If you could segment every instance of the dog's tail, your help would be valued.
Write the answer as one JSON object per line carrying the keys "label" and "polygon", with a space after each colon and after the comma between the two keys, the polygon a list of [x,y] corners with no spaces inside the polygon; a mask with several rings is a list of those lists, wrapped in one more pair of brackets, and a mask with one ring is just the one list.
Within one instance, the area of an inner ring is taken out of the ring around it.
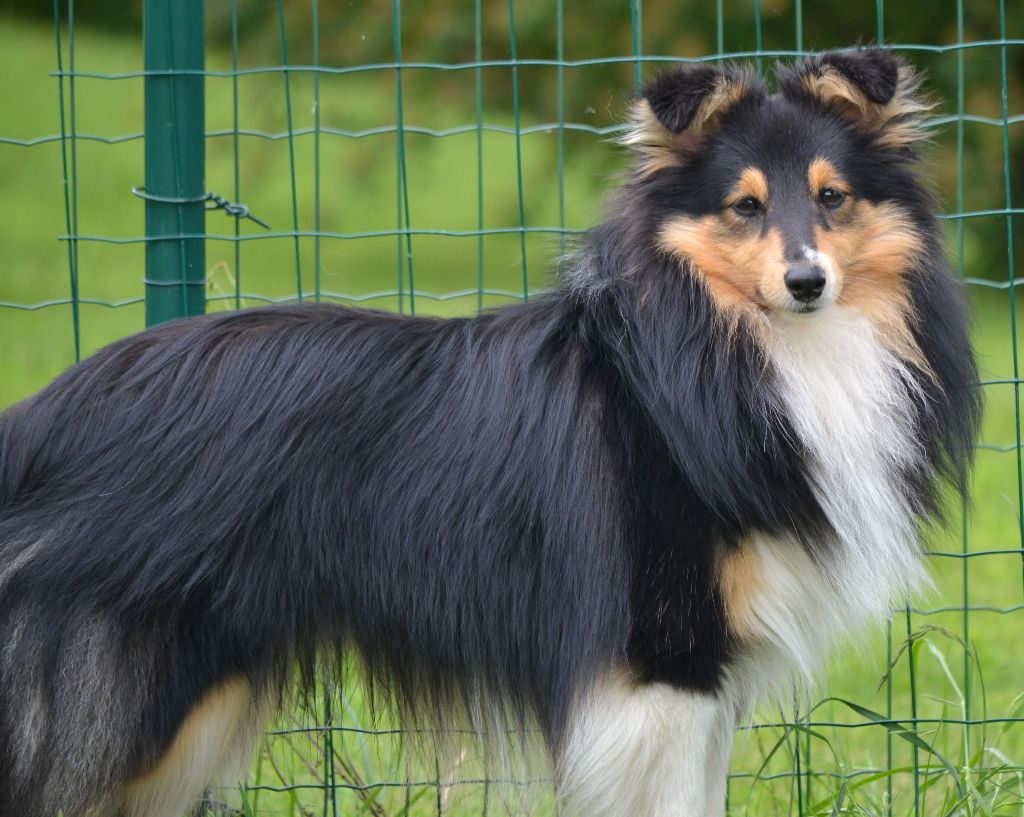
{"label": "dog's tail", "polygon": [[[222,783],[232,791],[244,776],[247,762],[266,715],[270,697],[254,682],[240,674],[225,673],[202,635],[183,636],[181,623],[125,623],[112,611],[62,608],[35,594],[4,594],[0,588],[0,814],[27,817],[107,817],[177,817],[195,807],[209,785]],[[13,564],[29,565],[42,552],[38,544],[29,544],[17,551]]]}
{"label": "dog's tail", "polygon": [[46,515],[32,509],[32,497],[45,481],[52,452],[47,452],[62,401],[45,401],[36,396],[0,413],[0,813],[28,817],[79,814],[98,800],[128,762],[133,748],[128,723],[139,711],[139,663],[125,662],[123,639],[115,622],[94,612],[75,619],[81,611],[68,609],[69,593],[58,599],[46,593],[43,586],[24,577],[45,574],[45,564],[57,557],[63,548],[59,511],[55,507]]}
{"label": "dog's tail", "polygon": [[[146,667],[134,657],[125,656],[124,640],[113,622],[98,615],[72,624],[48,610],[45,598],[34,604],[3,604],[0,626],[0,814],[47,817],[63,812],[67,817],[84,814],[102,804],[105,794],[131,773],[144,694]],[[14,558],[31,558],[33,544],[27,544]],[[4,570],[12,571],[8,560]]]}
{"label": "dog's tail", "polygon": [[27,817],[93,817],[97,815],[176,817],[195,805],[216,767],[243,761],[259,730],[256,684],[229,669],[230,656],[222,656],[225,635],[197,620],[204,612],[191,609],[144,614],[144,608],[118,608],[95,532],[103,513],[97,506],[106,487],[88,479],[90,433],[102,425],[92,413],[103,414],[102,391],[116,381],[116,372],[150,340],[121,343],[85,365],[74,368],[37,395],[0,414],[0,814]]}

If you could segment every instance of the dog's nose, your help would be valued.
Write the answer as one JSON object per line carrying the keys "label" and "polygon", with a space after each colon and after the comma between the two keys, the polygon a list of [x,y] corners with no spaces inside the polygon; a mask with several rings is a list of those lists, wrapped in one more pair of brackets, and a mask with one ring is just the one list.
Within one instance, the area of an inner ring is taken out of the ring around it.
{"label": "dog's nose", "polygon": [[826,282],[826,277],[822,268],[815,265],[807,265],[790,268],[785,275],[784,280],[787,288],[796,300],[806,303],[817,299],[823,292]]}

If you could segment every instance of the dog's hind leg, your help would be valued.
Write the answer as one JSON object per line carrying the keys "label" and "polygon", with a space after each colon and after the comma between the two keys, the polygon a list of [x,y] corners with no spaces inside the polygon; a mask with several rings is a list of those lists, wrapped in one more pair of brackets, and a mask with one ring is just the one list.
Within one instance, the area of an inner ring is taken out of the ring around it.
{"label": "dog's hind leg", "polygon": [[732,728],[733,708],[725,697],[682,690],[663,683],[640,684],[621,673],[602,680],[579,703],[567,741],[558,761],[560,795],[573,817],[716,817],[724,815],[725,781]]}
{"label": "dog's hind leg", "polygon": [[230,788],[244,780],[247,764],[254,745],[259,736],[266,710],[247,682],[239,678],[232,678],[209,691],[192,709],[181,725],[171,745],[154,766],[127,783],[122,793],[119,814],[125,817],[178,817],[196,807],[210,783],[216,781]]}

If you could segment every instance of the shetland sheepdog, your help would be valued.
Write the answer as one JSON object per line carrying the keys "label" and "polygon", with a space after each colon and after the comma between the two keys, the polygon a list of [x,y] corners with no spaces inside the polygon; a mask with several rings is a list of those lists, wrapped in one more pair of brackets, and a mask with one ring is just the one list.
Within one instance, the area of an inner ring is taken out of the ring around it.
{"label": "shetland sheepdog", "polygon": [[962,293],[945,260],[934,204],[915,163],[927,105],[909,65],[883,50],[821,54],[778,70],[774,91],[744,67],[699,65],[664,73],[645,86],[623,141],[636,155],[632,169],[554,290],[536,300],[465,319],[407,317],[321,304],[262,308],[161,324],[103,349],[0,418],[0,814],[10,817],[180,817],[216,779],[239,780],[268,712],[314,677],[357,654],[369,678],[413,716],[497,711],[543,735],[565,810],[581,817],[721,817],[733,728],[758,696],[813,675],[830,643],[885,614],[923,579],[919,526],[940,518],[945,483],[963,491],[980,409]]}

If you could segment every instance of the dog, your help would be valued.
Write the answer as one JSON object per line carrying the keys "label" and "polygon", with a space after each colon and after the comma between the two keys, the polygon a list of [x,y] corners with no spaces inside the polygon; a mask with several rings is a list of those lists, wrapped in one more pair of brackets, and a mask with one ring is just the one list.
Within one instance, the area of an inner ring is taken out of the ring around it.
{"label": "dog", "polygon": [[239,781],[267,715],[288,695],[354,655],[402,712],[429,722],[457,711],[529,726],[544,736],[565,810],[581,817],[722,817],[733,729],[758,697],[811,680],[831,644],[877,619],[925,581],[918,528],[940,519],[944,485],[964,491],[981,407],[963,295],[945,259],[933,200],[917,168],[927,102],[908,63],[880,49],[820,54],[777,70],[777,91],[742,66],[700,64],[665,72],[645,85],[623,139],[635,161],[600,224],[584,236],[557,288],[537,299],[469,318],[408,317],[320,304],[261,308],[169,322],[112,343],[0,418],[0,813],[14,817],[181,817],[215,780]]}

